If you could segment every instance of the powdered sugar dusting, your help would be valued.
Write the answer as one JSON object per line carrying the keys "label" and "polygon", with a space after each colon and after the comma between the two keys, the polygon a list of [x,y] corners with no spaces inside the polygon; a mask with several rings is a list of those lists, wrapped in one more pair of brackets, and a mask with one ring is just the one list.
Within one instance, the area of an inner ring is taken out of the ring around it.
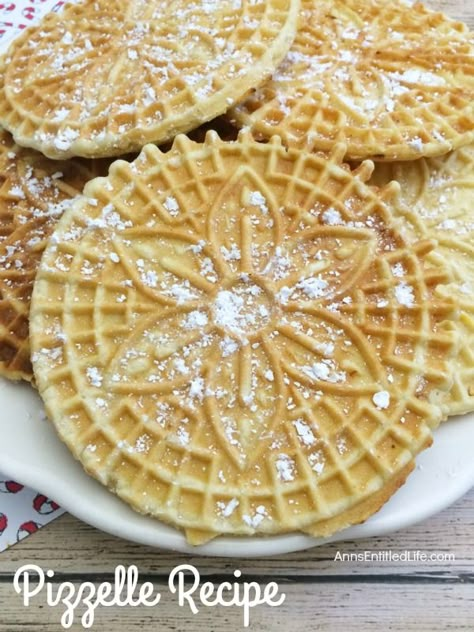
{"label": "powdered sugar dusting", "polygon": [[400,305],[410,308],[413,308],[415,304],[415,299],[413,287],[406,283],[404,281],[395,287],[395,293],[396,299]]}
{"label": "powdered sugar dusting", "polygon": [[295,476],[295,469],[296,465],[293,459],[291,459],[288,455],[284,454],[280,454],[275,462],[276,467],[279,480],[285,482],[293,481]]}
{"label": "powdered sugar dusting", "polygon": [[381,410],[384,410],[388,408],[390,404],[390,394],[386,391],[381,391],[373,395],[373,401],[377,408]]}

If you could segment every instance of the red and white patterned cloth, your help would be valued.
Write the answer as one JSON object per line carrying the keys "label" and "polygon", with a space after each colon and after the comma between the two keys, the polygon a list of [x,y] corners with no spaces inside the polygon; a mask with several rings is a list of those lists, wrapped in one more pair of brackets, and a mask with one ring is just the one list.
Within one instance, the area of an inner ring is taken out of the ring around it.
{"label": "red and white patterned cloth", "polygon": [[44,496],[13,481],[4,480],[0,473],[0,553],[4,550],[28,536],[64,513],[58,505]]}
{"label": "red and white patterned cloth", "polygon": [[[44,496],[17,483],[8,480],[0,473],[0,552],[31,534],[57,517],[64,513],[57,505]],[[0,50],[3,52],[11,41],[24,29],[34,24],[49,11],[58,11],[66,2],[55,0],[19,0],[15,2],[6,2],[0,3]]]}
{"label": "red and white patterned cloth", "polygon": [[52,0],[19,0],[16,2],[6,2],[0,3],[0,44],[3,48],[4,43],[13,39],[24,29],[38,21],[45,13],[52,11],[58,11],[65,3],[64,1]]}

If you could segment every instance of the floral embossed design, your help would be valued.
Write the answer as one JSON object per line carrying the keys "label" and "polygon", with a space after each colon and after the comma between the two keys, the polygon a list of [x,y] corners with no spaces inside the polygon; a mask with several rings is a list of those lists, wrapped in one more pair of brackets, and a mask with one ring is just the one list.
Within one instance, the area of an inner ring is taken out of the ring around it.
{"label": "floral embossed design", "polygon": [[432,245],[424,242],[409,249],[392,216],[394,186],[375,191],[365,185],[373,169],[367,162],[354,171],[340,163],[346,147],[337,146],[331,157],[286,150],[276,138],[265,145],[242,133],[235,142],[224,142],[211,132],[202,145],[180,136],[168,154],[148,145],[134,162],[116,161],[105,179],[93,180],[59,225],[45,253],[37,279],[31,312],[33,360],[38,383],[59,432],[86,470],[138,510],[184,528],[189,542],[200,543],[219,534],[282,533],[293,529],[319,533],[347,525],[346,510],[407,474],[415,456],[427,445],[442,411],[430,401],[433,391],[449,387],[449,366],[455,341],[443,324],[452,317],[452,303],[438,300],[435,290],[443,275],[424,268],[422,258]]}
{"label": "floral embossed design", "polygon": [[[107,389],[114,392],[154,395],[160,406],[169,396],[178,395],[184,408],[200,411],[213,425],[231,457],[241,469],[248,468],[257,458],[266,439],[271,439],[274,426],[286,416],[289,400],[296,395],[287,387],[291,382],[304,399],[309,391],[315,402],[321,389],[346,397],[367,393],[363,377],[372,373],[371,382],[376,381],[374,365],[351,323],[342,324],[332,311],[339,300],[349,305],[351,293],[372,263],[377,244],[376,233],[362,223],[346,222],[337,211],[327,210],[318,226],[304,225],[290,233],[284,231],[284,216],[271,190],[253,170],[243,165],[221,190],[209,211],[202,234],[192,237],[184,231],[162,225],[151,227],[137,240],[114,238],[115,257],[127,267],[127,274],[156,305],[136,323],[132,337],[125,340],[116,354],[107,375]],[[181,213],[179,200],[167,196],[162,209],[172,217]],[[337,343],[341,335],[347,342],[346,346]]]}
{"label": "floral embossed design", "polygon": [[[16,39],[9,51],[8,65],[2,73],[1,89],[5,96],[0,116],[3,127],[10,130],[19,142],[26,130],[24,123],[27,119],[33,126],[26,132],[30,142],[22,144],[34,147],[52,159],[64,159],[75,156],[92,157],[118,156],[133,151],[139,151],[148,142],[166,143],[180,131],[189,131],[222,114],[251,88],[262,82],[288,51],[291,38],[295,31],[299,4],[296,0],[271,0],[249,4],[231,0],[201,0],[194,2],[175,0],[171,2],[108,0],[107,1],[67,4],[58,16],[50,14],[36,27]],[[29,84],[28,100],[22,97],[17,88]],[[48,98],[43,94],[46,86]]]}

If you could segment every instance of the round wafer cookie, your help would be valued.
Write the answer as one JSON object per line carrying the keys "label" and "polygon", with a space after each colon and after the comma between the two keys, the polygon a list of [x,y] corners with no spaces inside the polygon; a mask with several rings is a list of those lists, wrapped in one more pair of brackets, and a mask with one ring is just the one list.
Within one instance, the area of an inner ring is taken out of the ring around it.
{"label": "round wafer cookie", "polygon": [[20,145],[36,148],[51,158],[115,156],[140,149],[148,142],[165,143],[179,132],[187,132],[223,113],[271,75],[288,51],[295,35],[299,0],[177,0],[170,2],[154,0],[87,0],[81,4],[68,6],[60,15],[49,13],[37,27],[28,30],[12,44],[3,63],[0,106],[0,123],[11,131]]}
{"label": "round wafer cookie", "polygon": [[136,509],[184,529],[189,541],[196,544],[221,534],[273,534],[296,530],[335,531],[374,512],[402,482],[413,466],[414,456],[431,442],[431,431],[442,419],[437,400],[450,385],[450,358],[456,350],[449,320],[455,316],[454,302],[435,297],[434,290],[445,278],[439,269],[424,269],[423,258],[432,246],[428,241],[408,249],[389,211],[391,187],[377,194],[364,184],[373,167],[367,162],[354,173],[340,164],[346,148],[338,145],[330,158],[285,149],[277,137],[265,145],[241,134],[236,142],[223,142],[211,131],[202,145],[181,136],[166,155],[150,144],[133,163],[115,161],[107,178],[88,183],[84,194],[62,218],[44,255],[34,289],[31,314],[31,336],[35,376],[50,417],[62,439],[90,473]]}
{"label": "round wafer cookie", "polygon": [[33,377],[30,356],[28,327],[30,300],[35,276],[43,250],[56,222],[75,196],[79,194],[88,180],[107,173],[109,162],[104,160],[100,161],[73,160],[60,162],[49,160],[36,151],[17,147],[9,133],[1,131],[0,138],[0,375],[14,380],[23,379],[30,381]]}
{"label": "round wafer cookie", "polygon": [[462,307],[461,317],[458,324],[463,342],[455,364],[455,380],[446,402],[449,414],[461,414],[474,410],[474,146],[470,145],[442,157],[418,160],[411,163],[398,163],[377,165],[372,180],[374,184],[384,186],[391,180],[397,180],[401,186],[401,206],[397,211],[406,223],[406,231],[411,240],[436,239],[439,245],[432,257],[441,259],[442,266],[451,270],[451,282],[439,290],[449,294],[454,294]]}
{"label": "round wafer cookie", "polygon": [[279,134],[288,146],[329,152],[335,141],[345,141],[349,159],[404,160],[440,155],[474,141],[474,39],[467,26],[427,9],[418,2],[413,6],[399,0],[302,0],[299,30],[289,53],[271,80],[230,111],[231,118],[238,127],[247,126],[259,140]]}

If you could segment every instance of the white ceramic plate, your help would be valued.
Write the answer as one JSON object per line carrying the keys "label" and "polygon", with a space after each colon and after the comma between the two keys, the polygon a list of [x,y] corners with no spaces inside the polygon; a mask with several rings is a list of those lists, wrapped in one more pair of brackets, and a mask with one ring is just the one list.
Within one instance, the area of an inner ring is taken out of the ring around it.
{"label": "white ceramic plate", "polygon": [[[157,521],[138,514],[85,473],[79,463],[75,461],[44,417],[42,404],[38,396],[29,386],[10,383],[0,379],[0,468],[6,475],[38,490],[60,503],[65,509],[85,522],[110,533],[143,544],[195,554],[236,557],[253,557],[278,554],[304,549],[329,541],[336,541],[382,535],[419,522],[447,507],[458,499],[474,485],[474,460],[471,453],[474,442],[474,414],[449,421],[438,430],[434,447],[420,456],[417,469],[410,477],[408,482],[382,510],[365,523],[342,532],[328,540],[319,540],[303,535],[291,535],[261,538],[220,538],[198,548],[189,546],[180,532]],[[56,4],[56,0],[47,0],[36,19]],[[11,34],[0,43],[0,53],[6,48]]]}
{"label": "white ceramic plate", "polygon": [[435,445],[419,457],[417,469],[410,477],[406,485],[375,515],[364,524],[345,530],[326,541],[299,534],[272,537],[240,538],[219,538],[201,547],[193,547],[187,544],[182,533],[156,520],[139,515],[114,495],[85,473],[56,435],[52,426],[45,418],[41,401],[31,387],[23,384],[14,384],[0,379],[0,469],[9,476],[26,485],[31,486],[52,498],[81,520],[109,533],[144,544],[193,554],[236,557],[252,557],[281,554],[312,547],[327,541],[336,541],[382,535],[419,522],[447,507],[458,499],[474,485],[474,461],[472,454],[474,443],[474,414],[448,421],[436,432]]}

